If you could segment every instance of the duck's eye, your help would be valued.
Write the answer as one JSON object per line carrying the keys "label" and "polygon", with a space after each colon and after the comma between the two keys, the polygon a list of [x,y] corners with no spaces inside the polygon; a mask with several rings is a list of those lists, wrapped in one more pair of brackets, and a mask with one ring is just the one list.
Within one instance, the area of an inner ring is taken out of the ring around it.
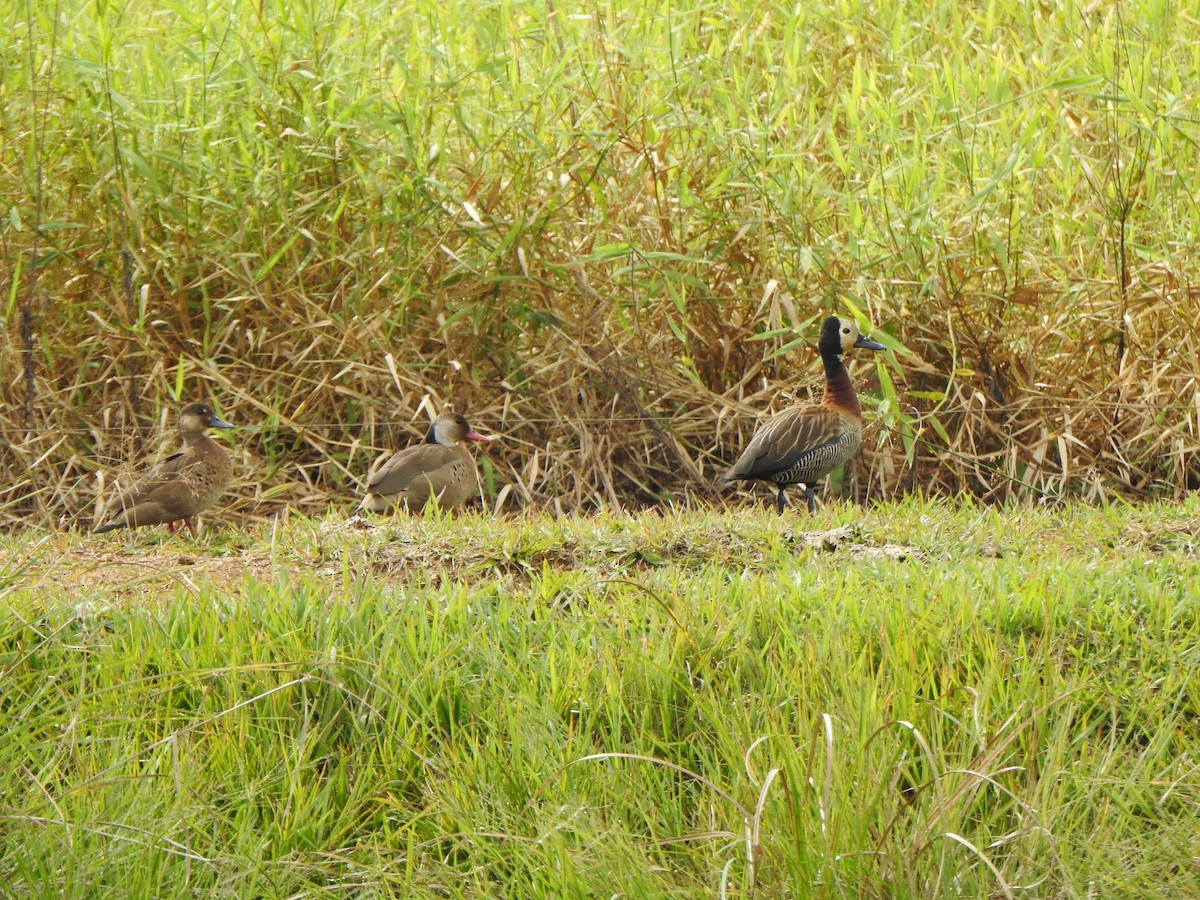
{"label": "duck's eye", "polygon": [[849,327],[846,327],[842,329],[842,333],[847,335],[850,334],[851,330]]}

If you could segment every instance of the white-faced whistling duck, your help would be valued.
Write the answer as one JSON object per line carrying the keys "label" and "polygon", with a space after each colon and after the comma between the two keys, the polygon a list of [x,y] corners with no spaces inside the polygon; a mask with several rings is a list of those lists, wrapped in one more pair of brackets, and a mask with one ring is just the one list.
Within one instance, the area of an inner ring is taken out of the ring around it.
{"label": "white-faced whistling duck", "polygon": [[841,356],[853,348],[884,350],[882,345],[862,335],[855,321],[830,316],[823,322],[818,347],[825,368],[826,384],[822,402],[792,408],[776,414],[760,426],[734,465],[721,477],[722,481],[765,481],[777,486],[777,510],[782,513],[786,503],[785,489],[803,483],[810,514],[815,510],[814,483],[849,460],[861,445],[862,421],[861,408]]}

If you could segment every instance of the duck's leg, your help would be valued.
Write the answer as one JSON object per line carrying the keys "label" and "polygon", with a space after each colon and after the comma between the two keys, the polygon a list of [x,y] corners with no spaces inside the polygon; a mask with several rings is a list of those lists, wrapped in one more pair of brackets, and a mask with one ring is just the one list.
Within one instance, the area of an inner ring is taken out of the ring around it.
{"label": "duck's leg", "polygon": [[779,486],[776,500],[777,512],[782,515],[786,505],[785,486]]}
{"label": "duck's leg", "polygon": [[805,494],[810,515],[815,513],[815,497],[814,488],[810,485],[805,484],[806,489]]}
{"label": "duck's leg", "polygon": [[171,535],[175,535],[175,528],[173,522],[168,521],[166,524],[169,532]]}
{"label": "duck's leg", "polygon": [[196,534],[192,518],[188,517],[183,520],[191,536],[195,538],[195,533]]}

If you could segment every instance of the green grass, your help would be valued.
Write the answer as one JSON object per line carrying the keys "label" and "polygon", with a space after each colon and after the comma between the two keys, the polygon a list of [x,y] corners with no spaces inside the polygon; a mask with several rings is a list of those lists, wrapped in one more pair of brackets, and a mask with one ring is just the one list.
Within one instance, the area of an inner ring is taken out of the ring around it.
{"label": "green grass", "polygon": [[1200,893],[1197,663],[1200,505],[1010,510],[916,501],[777,518],[765,508],[641,516],[391,519],[367,528],[338,516],[290,519],[249,534],[209,529],[194,543],[149,531],[108,541],[66,532],[5,538],[0,563],[0,768],[0,878],[9,896],[521,896],[900,896],[1176,897]]}

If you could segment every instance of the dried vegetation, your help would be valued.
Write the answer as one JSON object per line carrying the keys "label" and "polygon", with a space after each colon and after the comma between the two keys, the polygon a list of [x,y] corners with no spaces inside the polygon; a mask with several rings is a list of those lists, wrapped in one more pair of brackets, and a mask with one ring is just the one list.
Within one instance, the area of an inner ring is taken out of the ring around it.
{"label": "dried vegetation", "polygon": [[825,8],[607,8],[582,15],[478,4],[467,10],[359,4],[355,14],[268,4],[253,23],[217,9],[165,21],[150,11],[64,3],[55,19],[31,3],[8,10],[0,179],[3,330],[0,340],[0,527],[91,520],[103,479],[154,454],[178,401],[205,398],[245,428],[234,435],[240,479],[224,515],[244,521],[289,505],[309,514],[352,499],[375,454],[416,438],[433,412],[453,404],[483,430],[505,435],[481,460],[488,506],[589,508],[719,499],[711,480],[746,441],[758,415],[819,390],[812,324],[828,311],[856,312],[880,329],[895,351],[873,368],[853,366],[873,428],[843,488],[861,500],[917,491],[973,494],[988,499],[1180,495],[1197,487],[1198,341],[1195,150],[1200,92],[1190,90],[1197,25],[1180,12],[1125,19],[1124,7],[1067,14],[1001,2],[988,13],[938,4],[896,4],[866,23]]}

